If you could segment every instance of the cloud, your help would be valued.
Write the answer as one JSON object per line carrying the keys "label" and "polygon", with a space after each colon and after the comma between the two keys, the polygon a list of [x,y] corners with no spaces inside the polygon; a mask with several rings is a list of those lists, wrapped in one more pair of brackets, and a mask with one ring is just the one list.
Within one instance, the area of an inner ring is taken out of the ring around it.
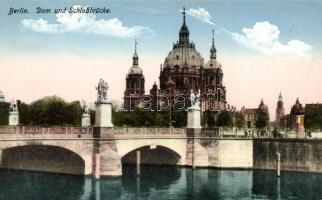
{"label": "cloud", "polygon": [[[156,36],[155,32],[148,27],[142,26],[136,26],[128,27],[124,25],[118,18],[114,18],[106,20],[102,19],[98,20],[96,19],[96,15],[92,14],[80,13],[67,13],[56,14],[56,19],[57,23],[52,24],[45,20],[41,18],[37,20],[31,19],[26,19],[21,22],[23,26],[37,32],[50,33],[54,34],[68,32],[82,32],[102,35],[121,38],[136,37],[140,35],[145,35]],[[79,8],[81,7],[86,9],[88,6],[83,7],[81,6],[73,6],[73,8]]]}
{"label": "cloud", "polygon": [[[189,15],[196,18],[201,21],[207,23],[214,25],[214,21],[213,23],[212,18],[208,11],[203,8],[200,8],[200,7],[196,9],[191,8],[191,9],[186,10],[187,15]],[[181,10],[178,10],[182,12],[182,8]]]}
{"label": "cloud", "polygon": [[306,58],[311,57],[312,53],[312,46],[300,40],[293,39],[289,40],[285,45],[280,40],[280,31],[277,26],[272,24],[267,21],[261,22],[256,22],[252,28],[243,28],[242,30],[243,34],[232,32],[225,30],[225,32],[232,36],[232,38],[242,45],[269,55],[278,55],[285,56],[283,55],[293,56],[297,56]]}

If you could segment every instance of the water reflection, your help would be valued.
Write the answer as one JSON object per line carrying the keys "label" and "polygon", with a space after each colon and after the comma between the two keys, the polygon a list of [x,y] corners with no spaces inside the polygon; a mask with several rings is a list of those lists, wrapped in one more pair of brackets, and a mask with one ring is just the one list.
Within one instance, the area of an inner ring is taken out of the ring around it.
{"label": "water reflection", "polygon": [[142,166],[141,176],[136,176],[136,171],[134,166],[125,166],[123,169],[123,176],[118,178],[103,178],[98,182],[91,177],[87,177],[42,173],[5,170],[0,170],[0,199],[64,199],[101,200],[109,199],[114,200],[119,199],[123,200],[132,199],[155,199],[159,200],[166,199],[178,200],[201,199],[205,200],[210,199],[318,199],[322,199],[322,174],[316,174],[292,172],[283,172],[278,180],[274,171],[259,171],[261,170],[248,171],[201,169],[193,170],[189,168],[146,166]]}
{"label": "water reflection", "polygon": [[4,170],[0,169],[0,199],[22,199],[26,200],[43,199],[62,199],[62,194],[65,199],[80,199],[83,193],[84,177],[82,176],[77,176],[57,174],[44,173],[34,172],[18,171],[14,170]]}
{"label": "water reflection", "polygon": [[253,175],[253,184],[252,193],[257,196],[262,196],[267,197],[271,199],[277,199],[275,198],[286,199],[290,198],[299,199],[315,199],[322,200],[322,174],[311,173],[291,172],[282,172],[280,178],[277,178],[274,171],[264,171],[256,170]]}

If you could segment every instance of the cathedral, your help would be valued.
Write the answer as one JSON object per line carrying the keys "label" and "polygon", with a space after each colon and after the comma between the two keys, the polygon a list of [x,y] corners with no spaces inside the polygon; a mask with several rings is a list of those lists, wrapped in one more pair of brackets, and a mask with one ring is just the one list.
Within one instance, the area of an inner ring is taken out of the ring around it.
{"label": "cathedral", "polygon": [[[165,58],[164,63],[160,68],[159,83],[159,88],[155,82],[149,94],[152,101],[152,107],[157,110],[164,104],[162,98],[157,98],[160,96],[169,96],[171,108],[175,108],[172,106],[176,101],[184,102],[184,108],[190,106],[189,97],[192,91],[196,92],[200,91],[202,99],[202,108],[205,120],[213,120],[213,118],[218,111],[226,109],[226,89],[223,83],[223,73],[221,64],[217,60],[217,52],[214,39],[214,30],[211,44],[209,60],[205,63],[203,57],[197,50],[194,42],[191,41],[189,37],[189,30],[186,21],[185,9],[183,9],[183,21],[179,33],[179,39],[173,45],[172,49]],[[124,93],[124,109],[127,110],[144,107],[144,105],[140,99],[140,96],[144,95],[144,77],[142,69],[139,67],[137,51],[135,47],[135,52],[133,58],[133,63],[126,76],[126,89]]]}

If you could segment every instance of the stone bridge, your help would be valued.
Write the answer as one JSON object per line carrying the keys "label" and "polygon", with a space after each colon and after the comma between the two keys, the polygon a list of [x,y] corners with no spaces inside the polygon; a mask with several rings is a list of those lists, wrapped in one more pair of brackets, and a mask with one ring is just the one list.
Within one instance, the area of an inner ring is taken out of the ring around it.
{"label": "stone bridge", "polygon": [[136,164],[137,160],[137,152],[140,152],[140,164],[165,165],[175,165],[193,167],[241,168],[253,168],[253,140],[233,138],[227,139],[211,137],[200,129],[160,128],[102,128],[90,127],[86,128],[78,127],[53,127],[49,128],[39,127],[6,126],[0,128],[0,168],[20,169],[25,170],[53,172],[74,174],[95,175],[97,178],[101,176],[117,176],[122,175],[122,165],[127,164]]}

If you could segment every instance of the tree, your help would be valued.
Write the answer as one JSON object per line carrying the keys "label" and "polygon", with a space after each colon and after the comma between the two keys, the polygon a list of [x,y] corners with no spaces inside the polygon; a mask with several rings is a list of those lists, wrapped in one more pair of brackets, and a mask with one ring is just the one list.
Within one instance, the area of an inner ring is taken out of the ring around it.
{"label": "tree", "polygon": [[218,117],[217,115],[217,120],[216,122],[217,126],[222,127],[232,127],[233,125],[233,120],[232,116],[230,112],[224,110],[224,111],[219,112]]}
{"label": "tree", "polygon": [[262,129],[268,126],[269,122],[269,118],[268,113],[261,109],[257,109],[256,112],[256,114],[255,125],[257,129]]}
{"label": "tree", "polygon": [[185,127],[187,124],[187,112],[185,111],[174,111],[176,112],[172,112],[172,117],[173,123],[172,123],[174,127]]}
{"label": "tree", "polygon": [[316,109],[310,109],[305,112],[304,123],[305,129],[309,130],[310,131],[315,131],[321,128],[322,126],[322,110]]}
{"label": "tree", "polygon": [[66,112],[66,104],[63,100],[59,99],[52,99],[48,104],[44,114],[44,124],[47,125],[61,125],[66,124],[68,116],[69,118],[70,113]]}
{"label": "tree", "polygon": [[79,101],[74,101],[70,103],[67,103],[64,108],[66,112],[65,123],[67,124],[80,126],[81,124],[81,118],[83,113],[83,109]]}
{"label": "tree", "polygon": [[95,110],[92,110],[91,108],[90,113],[90,120],[91,124],[95,124]]}
{"label": "tree", "polygon": [[47,126],[56,125],[80,125],[82,112],[82,108],[79,101],[75,101],[70,103],[65,102],[62,98],[55,96],[51,96],[49,97],[45,97],[36,101],[31,103],[29,107],[29,116],[28,114],[30,120],[24,120],[31,124],[38,125],[43,125]]}
{"label": "tree", "polygon": [[244,114],[241,112],[236,112],[235,115],[235,126],[239,129],[244,128],[245,126],[245,121]]}
{"label": "tree", "polygon": [[9,103],[5,102],[0,102],[0,125],[8,125],[9,107]]}
{"label": "tree", "polygon": [[209,110],[206,111],[201,114],[203,114],[202,117],[202,125],[203,127],[214,128],[216,126],[215,119],[215,114],[217,114]]}
{"label": "tree", "polygon": [[19,114],[19,124],[30,124],[30,105],[27,104],[18,100],[17,103]]}

